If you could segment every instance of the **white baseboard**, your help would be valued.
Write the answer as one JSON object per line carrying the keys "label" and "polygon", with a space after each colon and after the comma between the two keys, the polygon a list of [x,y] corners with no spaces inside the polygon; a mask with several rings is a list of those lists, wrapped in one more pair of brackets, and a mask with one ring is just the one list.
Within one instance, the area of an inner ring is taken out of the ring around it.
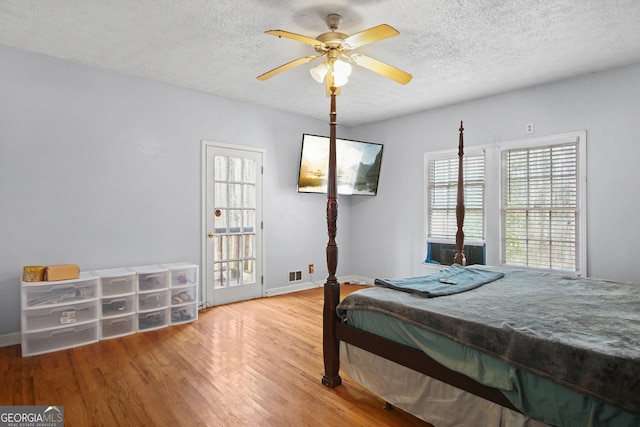
{"label": "white baseboard", "polygon": [[[317,288],[323,287],[325,282],[324,280],[320,281],[315,281],[280,287],[266,290],[265,296],[269,297]],[[352,275],[339,277],[337,278],[339,283],[344,284],[360,284],[373,285],[374,283],[373,279]]]}
{"label": "white baseboard", "polygon": [[21,342],[21,332],[14,332],[12,333],[4,334],[0,335],[0,347],[5,347],[14,345],[22,343]]}
{"label": "white baseboard", "polygon": [[317,288],[322,287],[323,283],[313,281],[315,282],[310,282],[300,283],[293,285],[278,287],[279,288],[267,289],[265,292],[265,296],[268,297],[285,294]]}

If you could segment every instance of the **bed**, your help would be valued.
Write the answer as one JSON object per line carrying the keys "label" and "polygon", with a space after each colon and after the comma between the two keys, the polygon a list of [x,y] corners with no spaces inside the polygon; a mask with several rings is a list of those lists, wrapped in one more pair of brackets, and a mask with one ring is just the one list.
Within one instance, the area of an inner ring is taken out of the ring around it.
{"label": "bed", "polygon": [[[331,388],[341,385],[340,370],[388,402],[389,406],[397,406],[437,426],[471,425],[494,426],[640,426],[640,289],[639,285],[521,270],[479,266],[464,267],[463,240],[464,205],[462,185],[458,185],[456,251],[454,264],[429,278],[445,284],[454,274],[466,274],[472,270],[496,278],[449,295],[425,298],[424,287],[397,290],[406,285],[406,279],[380,280],[377,286],[355,292],[340,301],[340,285],[335,276],[338,255],[336,241],[337,204],[335,186],[335,147],[330,147],[327,211],[329,242],[327,246],[328,277],[324,287],[323,330],[324,374],[321,382]],[[461,122],[459,132],[459,182],[462,183],[463,127]],[[332,96],[330,145],[335,141],[335,100]]]}

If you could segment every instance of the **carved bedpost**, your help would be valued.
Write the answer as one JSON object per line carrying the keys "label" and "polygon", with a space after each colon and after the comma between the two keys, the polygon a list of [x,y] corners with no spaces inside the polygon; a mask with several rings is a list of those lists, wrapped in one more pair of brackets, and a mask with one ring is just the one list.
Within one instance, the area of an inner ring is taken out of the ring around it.
{"label": "carved bedpost", "polygon": [[325,372],[322,378],[322,383],[331,388],[341,385],[341,378],[339,374],[339,343],[336,337],[336,329],[337,319],[336,308],[339,302],[340,294],[340,286],[335,275],[337,269],[338,253],[338,248],[336,243],[338,206],[337,202],[336,161],[336,87],[331,86],[330,133],[327,202],[327,224],[329,239],[326,250],[328,273],[328,277],[324,287],[323,332],[323,347]]}
{"label": "carved bedpost", "polygon": [[463,166],[463,123],[461,120],[459,131],[459,135],[458,158],[459,156],[458,171],[457,202],[456,207],[457,230],[456,235],[456,253],[454,257],[454,263],[462,266],[466,265],[466,259],[463,251],[464,243],[464,237],[463,228],[465,212],[464,199],[464,189]]}

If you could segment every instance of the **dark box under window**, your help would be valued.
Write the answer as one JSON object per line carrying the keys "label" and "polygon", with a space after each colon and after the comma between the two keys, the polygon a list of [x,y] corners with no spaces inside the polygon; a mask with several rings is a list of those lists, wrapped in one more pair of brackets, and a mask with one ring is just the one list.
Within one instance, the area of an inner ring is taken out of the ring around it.
{"label": "dark box under window", "polygon": [[[428,242],[428,254],[425,262],[434,264],[449,265],[453,264],[456,251],[455,244],[439,243]],[[485,265],[485,245],[464,245],[463,250],[466,260],[466,265],[471,265],[476,264]]]}

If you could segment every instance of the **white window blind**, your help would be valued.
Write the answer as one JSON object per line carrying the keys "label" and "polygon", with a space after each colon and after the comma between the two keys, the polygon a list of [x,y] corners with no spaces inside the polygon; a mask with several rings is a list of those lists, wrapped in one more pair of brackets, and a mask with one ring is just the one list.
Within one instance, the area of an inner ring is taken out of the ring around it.
{"label": "white window blind", "polygon": [[578,142],[560,144],[507,150],[502,153],[503,179],[502,223],[503,259],[505,264],[512,265],[574,271],[578,270],[578,205]]}
{"label": "white window blind", "polygon": [[[456,212],[458,180],[458,158],[457,154],[447,158],[431,159],[428,163],[428,238],[454,240],[457,229]],[[465,155],[463,161],[465,218],[463,230],[465,235],[465,240],[484,240],[484,152],[479,154]]]}

